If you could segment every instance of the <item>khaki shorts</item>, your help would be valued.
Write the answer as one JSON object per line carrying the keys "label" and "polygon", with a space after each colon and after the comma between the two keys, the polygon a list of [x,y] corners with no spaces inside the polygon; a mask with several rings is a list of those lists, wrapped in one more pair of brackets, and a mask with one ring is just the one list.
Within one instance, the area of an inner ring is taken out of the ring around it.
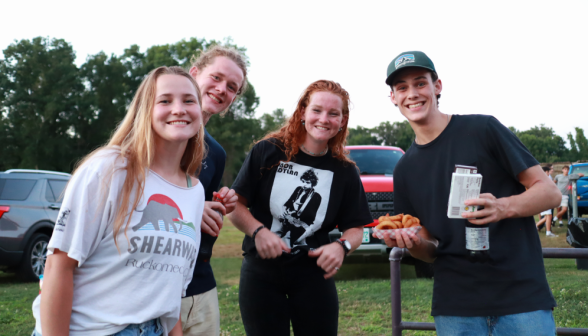
{"label": "khaki shorts", "polygon": [[568,207],[568,205],[569,195],[562,195],[562,200],[560,206],[563,207]]}
{"label": "khaki shorts", "polygon": [[183,298],[181,308],[181,317],[183,333],[186,336],[218,336],[220,333],[220,315],[219,310],[218,295],[216,287],[209,291],[198,295]]}

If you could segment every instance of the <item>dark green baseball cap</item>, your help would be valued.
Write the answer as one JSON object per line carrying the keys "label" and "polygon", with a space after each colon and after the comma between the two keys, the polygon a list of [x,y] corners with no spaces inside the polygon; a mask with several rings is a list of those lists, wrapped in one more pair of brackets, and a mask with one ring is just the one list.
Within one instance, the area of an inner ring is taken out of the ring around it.
{"label": "dark green baseball cap", "polygon": [[409,67],[418,67],[427,69],[436,73],[434,65],[430,58],[424,53],[420,51],[408,51],[400,54],[392,60],[387,69],[387,75],[386,84],[392,85],[394,77],[401,69]]}

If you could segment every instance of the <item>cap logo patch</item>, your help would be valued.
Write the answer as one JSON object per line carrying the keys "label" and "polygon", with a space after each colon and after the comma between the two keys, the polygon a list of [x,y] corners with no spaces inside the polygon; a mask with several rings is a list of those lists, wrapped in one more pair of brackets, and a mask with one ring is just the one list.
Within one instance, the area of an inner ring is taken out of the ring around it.
{"label": "cap logo patch", "polygon": [[405,54],[398,57],[395,62],[395,67],[398,68],[405,65],[409,63],[413,63],[415,62],[415,58],[413,54]]}

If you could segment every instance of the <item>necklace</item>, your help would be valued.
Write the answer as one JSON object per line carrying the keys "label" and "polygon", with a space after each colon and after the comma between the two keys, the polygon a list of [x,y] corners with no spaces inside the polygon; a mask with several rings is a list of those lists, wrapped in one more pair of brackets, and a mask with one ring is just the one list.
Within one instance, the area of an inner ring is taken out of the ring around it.
{"label": "necklace", "polygon": [[314,153],[309,150],[303,145],[301,145],[301,148],[304,152],[313,156],[321,156],[325,154],[328,150],[328,146],[322,151],[318,153]]}

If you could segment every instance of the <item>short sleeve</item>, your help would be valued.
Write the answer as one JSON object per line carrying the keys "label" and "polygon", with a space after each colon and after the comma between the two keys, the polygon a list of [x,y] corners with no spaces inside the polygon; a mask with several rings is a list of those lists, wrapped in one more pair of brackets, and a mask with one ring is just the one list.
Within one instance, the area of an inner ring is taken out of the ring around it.
{"label": "short sleeve", "polygon": [[[198,256],[199,255],[202,238],[202,233],[197,234],[197,245],[199,249],[198,253],[194,254],[194,258],[190,266],[191,267],[190,271],[185,273],[184,281],[182,289],[182,298],[186,296],[187,290],[194,276],[194,270],[199,259]],[[205,192],[202,184],[199,185],[203,187],[199,189],[199,195],[196,199],[195,203],[197,208],[196,212],[195,221],[196,227],[199,227],[201,220],[204,208],[205,198],[206,200]]]}
{"label": "short sleeve", "polygon": [[[52,236],[48,246],[49,254],[53,253],[55,249],[66,252],[69,257],[78,261],[80,267],[92,253],[104,237],[110,218],[114,216],[114,211],[110,198],[110,186],[103,183],[104,173],[99,170],[105,166],[91,159],[76,171],[68,183]],[[112,175],[110,180],[116,178]]]}
{"label": "short sleeve", "polygon": [[486,126],[486,145],[489,151],[493,153],[498,161],[512,177],[518,180],[518,175],[523,171],[531,167],[538,165],[539,163],[515,134],[493,117],[489,117]]}
{"label": "short sleeve", "polygon": [[261,176],[261,152],[263,152],[263,148],[266,141],[262,141],[254,146],[246,158],[231,188],[234,189],[236,193],[247,199],[247,205],[251,207],[254,202],[259,180]]}
{"label": "short sleeve", "polygon": [[342,231],[352,228],[369,224],[373,222],[366,196],[360,177],[354,164],[347,168],[344,201],[338,214],[336,222],[340,223],[338,228]]}

